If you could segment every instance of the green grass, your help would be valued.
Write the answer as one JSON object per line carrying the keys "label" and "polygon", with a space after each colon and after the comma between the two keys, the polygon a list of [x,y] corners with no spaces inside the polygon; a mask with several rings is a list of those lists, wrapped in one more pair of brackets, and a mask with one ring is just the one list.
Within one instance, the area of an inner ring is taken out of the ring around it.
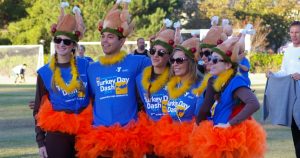
{"label": "green grass", "polygon": [[[35,140],[34,127],[34,123],[32,114],[32,110],[29,109],[27,105],[30,100],[33,100],[35,93],[35,85],[0,85],[0,158],[32,158],[38,157],[38,149]],[[274,126],[268,125],[270,124],[265,124],[264,127],[266,129],[268,136],[267,140],[268,144],[268,151],[265,157],[268,158],[293,158],[295,157],[291,134],[290,129],[286,127]],[[264,85],[254,85],[252,88],[256,90],[256,93],[259,97],[261,103],[262,101],[262,95],[264,91]],[[257,120],[261,120],[262,111],[257,111],[254,116]]]}
{"label": "green grass", "polygon": [[0,85],[0,147],[0,157],[7,158],[34,157],[38,157],[38,150],[37,146],[35,142],[34,125],[33,117],[32,112],[28,107],[28,102],[34,99],[35,89],[35,85]]}

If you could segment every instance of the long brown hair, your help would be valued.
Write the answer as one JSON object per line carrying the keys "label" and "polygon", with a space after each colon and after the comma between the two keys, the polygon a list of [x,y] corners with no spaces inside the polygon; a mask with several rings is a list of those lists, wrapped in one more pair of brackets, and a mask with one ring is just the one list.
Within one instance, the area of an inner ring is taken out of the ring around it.
{"label": "long brown hair", "polygon": [[[75,46],[74,49],[71,50],[71,52],[73,55],[74,61],[75,61],[74,65],[75,64],[78,76],[79,78],[80,76],[77,68],[76,51],[75,47],[79,47],[78,46],[76,42],[73,42],[74,46]],[[54,78],[54,72],[51,73],[53,73],[51,81],[51,89],[55,92],[57,92],[56,83],[55,85]],[[85,93],[85,88],[83,83],[80,79],[79,81],[80,87],[79,86],[78,93],[79,91],[82,92],[84,95]],[[58,62],[57,57],[57,53],[56,51],[54,55],[55,65],[55,69],[58,65],[56,64],[58,63],[57,60]]]}

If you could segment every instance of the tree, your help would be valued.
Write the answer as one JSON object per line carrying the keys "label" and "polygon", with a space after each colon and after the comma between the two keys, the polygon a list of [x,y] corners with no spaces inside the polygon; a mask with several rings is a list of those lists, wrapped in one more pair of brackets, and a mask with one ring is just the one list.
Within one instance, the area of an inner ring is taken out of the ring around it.
{"label": "tree", "polygon": [[[8,23],[7,31],[2,31],[1,37],[3,37],[10,40],[12,44],[37,44],[41,39],[45,40],[46,51],[49,52],[49,48],[52,37],[50,31],[50,27],[52,24],[57,22],[57,18],[59,14],[59,6],[60,0],[45,1],[43,0],[23,0],[23,2],[28,1],[26,11],[26,16],[16,21]],[[182,15],[183,9],[175,9],[177,8],[181,8],[185,1],[183,0],[171,0],[167,1],[153,0],[135,0],[130,3],[129,7],[132,18],[136,24],[134,35],[129,39],[134,39],[137,37],[144,37],[146,38],[156,33],[161,27],[163,18],[169,18],[175,21],[179,19]],[[87,30],[83,39],[83,41],[99,41],[100,34],[97,28],[99,20],[103,19],[106,14],[114,3],[112,0],[74,0],[69,3],[71,7],[67,8],[66,12],[71,12],[71,10],[74,5],[78,5],[81,9],[84,20]],[[193,12],[187,18],[188,21],[190,17],[194,16]],[[188,0],[191,1],[195,0]]]}
{"label": "tree", "polygon": [[287,33],[289,24],[296,16],[291,16],[295,10],[297,10],[298,6],[296,0],[247,0],[219,0],[217,4],[212,0],[201,0],[199,7],[202,13],[208,18],[214,15],[220,15],[223,17],[229,18],[235,26],[243,26],[241,25],[249,22],[254,23],[258,20],[262,18],[261,27],[267,28],[265,29],[258,28],[261,32],[263,29],[263,35],[257,34],[257,36],[263,37],[266,32],[270,31],[267,36],[268,43],[269,43],[267,47],[277,50],[280,46],[284,44],[288,38],[288,34]]}

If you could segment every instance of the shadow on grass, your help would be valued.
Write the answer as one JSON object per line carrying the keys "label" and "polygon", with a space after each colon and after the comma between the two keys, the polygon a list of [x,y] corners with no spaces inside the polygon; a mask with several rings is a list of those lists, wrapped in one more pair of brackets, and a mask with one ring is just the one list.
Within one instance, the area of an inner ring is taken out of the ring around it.
{"label": "shadow on grass", "polygon": [[15,155],[5,156],[1,158],[38,158],[39,157],[38,154],[17,154]]}

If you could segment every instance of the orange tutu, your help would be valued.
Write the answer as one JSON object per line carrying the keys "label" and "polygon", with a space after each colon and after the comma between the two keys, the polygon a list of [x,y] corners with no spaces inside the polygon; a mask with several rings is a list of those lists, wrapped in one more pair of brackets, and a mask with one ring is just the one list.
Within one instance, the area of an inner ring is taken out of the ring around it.
{"label": "orange tutu", "polygon": [[152,141],[150,143],[153,145],[155,154],[159,156],[167,157],[172,158],[181,158],[188,157],[189,155],[188,150],[187,152],[189,141],[189,137],[192,132],[193,127],[193,123],[189,122],[185,122],[181,123],[173,121],[170,116],[166,115],[161,118],[154,126],[153,131]]}
{"label": "orange tutu", "polygon": [[[91,129],[88,133],[79,135],[76,139],[76,143],[75,147],[78,152],[77,155],[80,158],[94,158],[102,155],[108,152],[111,152],[113,158],[121,158],[128,157],[141,158],[145,153],[149,151],[149,146],[146,141],[146,140],[151,138],[147,134],[149,130],[144,130],[149,128],[146,126],[149,122],[144,113],[139,115],[139,120],[143,120],[144,122],[140,121],[136,122],[132,121],[127,125],[124,128],[119,125],[114,125],[109,127],[101,126]],[[146,139],[142,136],[147,136]]]}
{"label": "orange tutu", "polygon": [[53,132],[58,131],[64,133],[73,134],[75,135],[79,133],[84,133],[91,127],[92,117],[93,117],[92,110],[92,105],[90,104],[79,114],[75,114],[73,113],[69,114],[62,111],[54,111],[50,102],[47,95],[46,95],[42,98],[40,110],[36,116],[37,122],[37,126],[40,126],[44,131],[48,131]]}
{"label": "orange tutu", "polygon": [[199,126],[195,128],[191,137],[190,142],[189,151],[194,158],[263,158],[266,150],[266,134],[264,130],[261,125],[257,123],[254,119],[250,119],[243,122],[238,125],[227,128],[213,128],[213,122],[207,121],[202,122]]}

